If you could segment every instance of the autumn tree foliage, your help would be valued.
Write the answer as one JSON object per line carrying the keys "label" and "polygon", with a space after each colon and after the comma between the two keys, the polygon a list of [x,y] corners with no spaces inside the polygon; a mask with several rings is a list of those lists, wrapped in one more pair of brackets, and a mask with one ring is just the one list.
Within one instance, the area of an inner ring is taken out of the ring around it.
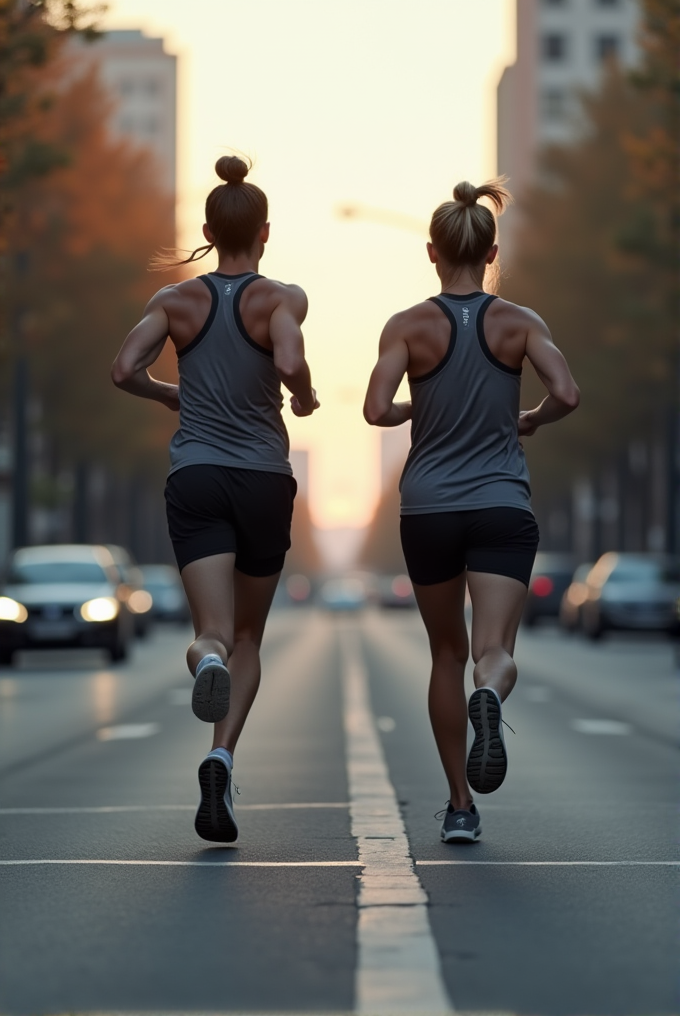
{"label": "autumn tree foliage", "polygon": [[[0,352],[5,394],[10,394],[11,365],[18,355],[28,357],[34,425],[42,452],[43,466],[56,477],[83,463],[97,464],[120,475],[162,475],[166,464],[165,448],[177,418],[157,405],[125,397],[110,384],[109,367],[122,341],[159,284],[175,281],[171,276],[160,279],[147,271],[149,260],[158,247],[174,245],[173,196],[162,191],[160,169],[149,152],[112,136],[109,127],[114,101],[99,81],[96,65],[96,40],[89,47],[72,45],[68,29],[85,16],[73,3],[31,4],[0,1],[0,49],[13,54],[16,76],[0,75],[0,183],[2,187],[0,274],[4,311],[0,325]],[[172,377],[172,366],[166,361],[165,377]]]}
{"label": "autumn tree foliage", "polygon": [[[588,126],[578,144],[550,148],[542,154],[539,182],[521,204],[524,223],[511,276],[503,282],[503,296],[536,309],[548,321],[558,345],[564,350],[582,391],[581,409],[566,421],[526,442],[535,487],[539,493],[565,491],[577,475],[593,473],[617,456],[633,439],[653,441],[667,434],[670,416],[677,410],[678,364],[678,254],[680,235],[680,210],[678,206],[680,95],[678,56],[680,49],[680,5],[677,0],[645,0],[642,40],[643,63],[632,76],[614,65],[608,67],[600,93],[583,98]],[[541,396],[530,381],[524,396],[527,406]]]}

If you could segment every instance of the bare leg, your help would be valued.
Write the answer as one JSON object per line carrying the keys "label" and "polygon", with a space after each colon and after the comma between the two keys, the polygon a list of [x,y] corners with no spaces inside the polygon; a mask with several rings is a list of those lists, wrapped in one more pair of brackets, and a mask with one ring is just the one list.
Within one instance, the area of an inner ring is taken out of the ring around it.
{"label": "bare leg", "polygon": [[518,580],[500,575],[468,571],[467,577],[473,609],[472,634],[472,656],[475,663],[474,680],[476,687],[488,686],[497,691],[502,701],[506,699],[514,687],[517,677],[517,670],[513,657],[516,636],[527,594],[527,588]]}
{"label": "bare leg", "polygon": [[233,652],[228,660],[231,677],[231,700],[230,709],[225,719],[214,725],[213,747],[223,747],[233,753],[259,687],[261,671],[259,652],[267,618],[278,582],[280,573],[265,577],[252,577],[235,570],[233,574],[235,602]]}
{"label": "bare leg", "polygon": [[190,563],[183,568],[181,576],[190,606],[196,638],[187,651],[187,661],[190,671],[194,676],[199,662],[207,653],[217,654],[225,664],[233,649],[234,615],[234,552],[210,556]]}
{"label": "bare leg", "polygon": [[451,580],[433,585],[414,585],[414,591],[428,634],[432,657],[432,667],[428,701],[430,718],[441,761],[449,784],[450,802],[454,809],[469,809],[472,800],[465,772],[466,760],[467,708],[464,687],[464,673],[469,651],[467,631],[464,618],[465,572]]}

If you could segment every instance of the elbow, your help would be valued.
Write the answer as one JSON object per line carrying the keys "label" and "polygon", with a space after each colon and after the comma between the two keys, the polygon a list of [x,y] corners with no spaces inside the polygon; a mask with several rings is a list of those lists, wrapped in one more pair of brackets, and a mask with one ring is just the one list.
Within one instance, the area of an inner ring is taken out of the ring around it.
{"label": "elbow", "polygon": [[111,379],[114,385],[119,388],[123,388],[128,381],[130,380],[131,374],[117,359],[113,365],[111,371]]}
{"label": "elbow", "polygon": [[378,426],[386,414],[386,408],[372,403],[367,400],[364,405],[363,412],[365,421],[371,426]]}
{"label": "elbow", "polygon": [[562,394],[561,398],[566,407],[571,411],[573,411],[577,409],[580,403],[580,391],[577,385],[574,383]]}

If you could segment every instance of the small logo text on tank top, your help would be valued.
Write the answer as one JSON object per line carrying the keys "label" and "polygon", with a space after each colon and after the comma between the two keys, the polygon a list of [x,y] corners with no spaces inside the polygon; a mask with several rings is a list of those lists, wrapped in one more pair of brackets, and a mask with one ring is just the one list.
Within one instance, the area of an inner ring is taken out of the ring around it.
{"label": "small logo text on tank top", "polygon": [[233,283],[229,282],[225,284],[224,289],[224,294],[229,296],[232,290],[232,284]]}
{"label": "small logo text on tank top", "polygon": [[464,327],[467,327],[469,323],[469,315],[470,317],[469,307],[462,307],[462,313],[463,323]]}

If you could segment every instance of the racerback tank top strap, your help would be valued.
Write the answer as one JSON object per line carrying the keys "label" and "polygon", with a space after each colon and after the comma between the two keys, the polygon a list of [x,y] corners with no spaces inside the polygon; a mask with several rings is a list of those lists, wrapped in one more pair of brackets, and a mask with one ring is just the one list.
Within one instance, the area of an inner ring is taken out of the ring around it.
{"label": "racerback tank top strap", "polygon": [[480,292],[463,296],[444,294],[431,298],[452,324],[449,345],[441,362],[426,375],[409,379],[412,401],[412,443],[400,484],[403,515],[506,506],[531,510],[529,476],[518,434],[521,370],[509,367],[497,359],[488,347],[484,330],[484,317],[495,296]]}
{"label": "racerback tank top strap", "polygon": [[289,459],[289,439],[281,413],[283,402],[280,380],[274,366],[273,353],[255,342],[245,328],[240,310],[241,298],[247,287],[262,277],[253,272],[231,276],[214,272],[199,277],[211,293],[211,307],[203,326],[192,342],[178,352],[180,404],[180,425],[170,444],[171,474],[187,465],[210,464],[293,475]]}

